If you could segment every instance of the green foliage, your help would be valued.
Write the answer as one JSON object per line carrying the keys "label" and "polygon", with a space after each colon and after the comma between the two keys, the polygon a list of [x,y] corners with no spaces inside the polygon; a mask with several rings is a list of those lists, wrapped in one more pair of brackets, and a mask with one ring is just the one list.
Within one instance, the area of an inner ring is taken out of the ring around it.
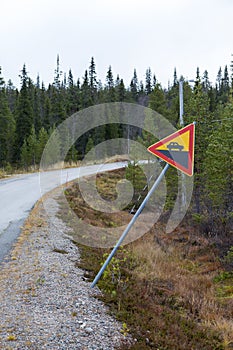
{"label": "green foliage", "polygon": [[[145,82],[140,81],[135,68],[128,88],[118,74],[115,80],[111,65],[107,68],[106,79],[103,84],[97,80],[96,66],[94,58],[92,57],[82,79],[75,80],[71,70],[66,74],[61,69],[59,55],[57,60],[53,83],[46,88],[38,76],[35,83],[29,78],[25,64],[20,75],[21,82],[20,91],[16,89],[11,81],[6,84],[0,70],[0,167],[5,169],[7,164],[13,167],[21,166],[26,169],[38,167],[45,146],[52,130],[72,114],[80,110],[99,103],[118,101],[136,103],[147,106],[161,114],[178,129],[179,127],[179,83],[175,68],[173,84],[167,88],[163,88],[149,67],[145,73]],[[196,121],[196,132],[193,200],[190,209],[191,216],[196,224],[200,225],[201,232],[219,234],[229,234],[233,228],[232,205],[233,150],[232,139],[233,102],[232,97],[233,75],[229,74],[227,66],[217,72],[217,84],[213,86],[210,82],[207,69],[202,76],[198,68],[194,89],[181,77],[183,81],[185,124]],[[69,135],[65,136],[66,130],[50,140],[50,153],[47,160],[49,165],[63,157],[70,163],[82,159],[91,148],[108,139],[124,138],[133,139],[140,142],[146,147],[158,141],[153,135],[142,129],[135,130],[132,126],[116,124],[113,108],[108,114],[109,118],[106,124],[88,132],[78,140],[74,140],[72,147],[68,151]],[[177,184],[177,174],[172,170],[167,173],[168,193],[166,205],[166,209],[171,209],[176,198]],[[148,131],[152,129],[158,131],[159,127],[151,117],[147,109],[144,116],[144,124]],[[144,180],[137,174],[135,182],[136,194]],[[105,157],[112,155],[106,152]]]}
{"label": "green foliage", "polygon": [[233,246],[231,248],[230,246],[229,252],[228,250],[226,257],[225,255],[224,261],[227,263],[233,264]]}
{"label": "green foliage", "polygon": [[[115,297],[119,288],[122,288],[122,284],[125,284],[127,281],[122,274],[121,269],[121,265],[127,262],[127,257],[125,256],[126,250],[120,247],[118,256],[112,257],[111,261],[105,270],[103,274],[104,285],[104,289],[106,293],[110,293],[112,297]],[[103,254],[103,264],[107,257],[108,257],[108,253]]]}
{"label": "green foliage", "polygon": [[165,117],[168,115],[167,105],[166,98],[165,94],[160,84],[157,83],[154,88],[150,95],[149,100],[149,108],[153,109],[154,110],[160,114]]}
{"label": "green foliage", "polygon": [[214,282],[216,283],[228,280],[233,278],[233,272],[228,272],[224,271],[222,272],[218,275],[215,277],[214,278]]}
{"label": "green foliage", "polygon": [[12,114],[8,105],[7,96],[6,91],[4,87],[1,83],[3,84],[3,81],[1,77],[1,69],[0,72],[0,168],[8,163],[12,162],[13,158],[13,150],[12,145],[14,144],[15,136],[15,120]]}
{"label": "green foliage", "polygon": [[87,154],[90,150],[91,152],[91,150],[94,146],[94,143],[92,138],[90,137],[89,136],[88,141],[86,145],[86,152]]}
{"label": "green foliage", "polygon": [[[159,280],[152,280],[148,277],[143,279],[134,272],[135,268],[143,262],[138,261],[131,251],[130,247],[124,248],[121,247],[111,261],[98,283],[98,286],[104,294],[99,298],[109,305],[110,309],[122,324],[121,332],[126,336],[130,332],[133,338],[138,340],[132,345],[122,345],[120,349],[125,350],[129,349],[142,350],[150,348],[153,349],[188,349],[190,346],[192,349],[223,350],[220,335],[201,325],[190,315],[185,316],[185,310],[176,307],[176,298],[166,293],[166,288],[159,289]],[[87,276],[93,279],[100,267],[99,262],[103,264],[110,252],[104,252],[99,249],[81,246],[81,267],[88,271]]]}
{"label": "green foliage", "polygon": [[[27,74],[25,64],[22,71],[21,82],[21,88],[20,93],[17,100],[16,123],[16,147],[17,149],[21,149],[25,139],[30,135],[33,125],[33,111],[32,102],[30,98],[29,81]],[[16,152],[16,158],[18,158],[18,152]]]}
{"label": "green foliage", "polygon": [[35,169],[37,162],[38,164],[38,144],[37,137],[35,132],[35,128],[33,127],[32,126],[31,132],[27,140],[28,150],[29,161],[31,165],[33,165]]}
{"label": "green foliage", "polygon": [[41,157],[43,153],[45,147],[48,140],[48,134],[44,127],[42,127],[39,132],[38,138],[37,153],[37,162],[40,162]]}
{"label": "green foliage", "polygon": [[121,332],[124,336],[127,336],[130,330],[125,322],[123,322]]}
{"label": "green foliage", "polygon": [[133,163],[129,162],[127,168],[126,166],[125,175],[127,180],[130,181],[134,189],[134,193],[132,201],[129,204],[126,208],[130,210],[132,210],[136,211],[137,210],[147,194],[148,190],[146,177],[142,169],[134,162]]}
{"label": "green foliage", "polygon": [[40,160],[46,144],[48,140],[48,134],[44,128],[43,127],[40,129],[38,137],[37,136],[34,127],[32,127],[30,135],[28,136],[29,137],[24,139],[24,142],[21,148],[21,156],[20,154],[21,165],[24,169],[28,170],[29,167],[33,167],[36,170],[37,166],[40,162]]}
{"label": "green foliage", "polygon": [[[232,221],[231,213],[233,208],[232,197],[232,193],[233,189],[232,185],[233,171],[233,140],[232,136],[233,122],[232,118],[233,114],[233,104],[228,104],[220,117],[223,121],[217,126],[208,139],[208,146],[206,151],[204,175],[206,184],[205,189],[205,204],[208,209],[209,214],[211,218],[215,223],[215,231],[219,231],[226,232],[230,230],[229,225]],[[221,216],[221,220],[217,219]]]}
{"label": "green foliage", "polygon": [[[121,332],[126,336],[130,332],[132,338],[138,340],[132,345],[123,344],[119,349],[123,350],[130,349],[139,350],[150,349],[188,349],[223,350],[222,337],[217,331],[207,327],[202,320],[199,308],[192,310],[183,301],[184,295],[191,303],[190,299],[196,300],[201,309],[205,306],[205,300],[199,302],[202,296],[197,283],[198,279],[196,274],[200,267],[199,262],[191,260],[182,260],[186,270],[180,264],[177,254],[162,254],[155,243],[154,238],[155,230],[134,242],[118,250],[98,282],[98,286],[102,292],[99,298],[109,305],[110,310],[122,324]],[[85,277],[92,281],[110,253],[111,249],[94,248],[78,244],[81,256],[77,266],[85,269]],[[72,193],[72,197],[68,197],[73,206],[77,205],[77,197],[82,195],[77,192],[77,187],[73,187],[67,191]],[[181,292],[174,288],[179,284],[177,280],[182,274],[186,275],[187,271],[191,271],[187,276],[187,284],[180,280]],[[128,171],[131,176],[138,171],[133,163]],[[105,186],[105,195],[114,196],[109,186]],[[88,220],[92,215],[90,209],[85,212],[85,216]],[[217,311],[210,308],[210,315],[214,318]],[[208,294],[209,283],[205,287]],[[188,268],[188,263],[192,264],[192,268]],[[165,239],[171,239],[170,234]],[[204,276],[200,275],[202,282]],[[209,282],[208,276],[206,282]]]}
{"label": "green foliage", "polygon": [[30,161],[29,155],[28,152],[28,145],[26,140],[24,140],[24,142],[21,148],[21,166],[26,170],[28,170],[29,165]]}
{"label": "green foliage", "polygon": [[[215,276],[213,280],[216,285],[216,293],[219,298],[228,298],[232,299],[233,297],[233,271],[222,271],[216,276]],[[229,259],[232,264],[233,260],[233,250],[225,257]]]}

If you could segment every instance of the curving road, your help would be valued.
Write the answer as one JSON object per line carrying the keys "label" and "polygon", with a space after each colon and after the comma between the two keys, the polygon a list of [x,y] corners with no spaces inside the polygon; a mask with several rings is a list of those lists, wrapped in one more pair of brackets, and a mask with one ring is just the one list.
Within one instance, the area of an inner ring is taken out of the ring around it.
{"label": "curving road", "polygon": [[119,162],[115,163],[110,163],[99,165],[94,165],[77,168],[63,169],[63,170],[21,175],[16,176],[16,177],[0,181],[0,262],[4,259],[11,248],[13,243],[20,233],[20,228],[23,224],[30,211],[41,196],[47,192],[67,182],[79,177],[124,167],[128,163],[124,162]]}

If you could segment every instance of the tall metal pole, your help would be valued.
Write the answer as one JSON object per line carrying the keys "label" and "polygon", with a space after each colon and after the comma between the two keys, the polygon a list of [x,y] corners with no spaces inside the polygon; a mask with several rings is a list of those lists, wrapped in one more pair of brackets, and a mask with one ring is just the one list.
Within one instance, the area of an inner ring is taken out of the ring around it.
{"label": "tall metal pole", "polygon": [[[184,127],[184,121],[183,117],[184,111],[183,92],[183,79],[181,78],[179,82],[179,98],[180,114],[180,118],[179,119],[181,128],[182,127]],[[184,184],[185,176],[182,172],[181,176],[182,180],[181,201],[181,203],[183,209],[186,205],[186,193]]]}
{"label": "tall metal pole", "polygon": [[147,202],[161,181],[169,167],[169,164],[166,164],[166,165],[163,169],[145,198],[141,204],[139,208],[129,223],[122,235],[118,241],[110,254],[102,266],[91,285],[92,289],[96,284],[100,278],[109,263],[115,254],[117,250],[121,244],[131,228],[144,208]]}
{"label": "tall metal pole", "polygon": [[179,97],[180,113],[180,125],[183,127],[184,126],[183,113],[184,112],[183,107],[183,81],[184,80],[180,79],[179,84]]}

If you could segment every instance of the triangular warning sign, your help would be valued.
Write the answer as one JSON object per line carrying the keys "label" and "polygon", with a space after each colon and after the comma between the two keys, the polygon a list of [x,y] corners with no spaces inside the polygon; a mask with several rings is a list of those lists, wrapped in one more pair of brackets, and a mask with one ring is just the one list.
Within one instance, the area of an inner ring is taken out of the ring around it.
{"label": "triangular warning sign", "polygon": [[195,126],[195,122],[185,127],[170,135],[156,143],[148,147],[148,151],[167,162],[168,163],[191,177],[193,175],[194,153],[194,146]]}

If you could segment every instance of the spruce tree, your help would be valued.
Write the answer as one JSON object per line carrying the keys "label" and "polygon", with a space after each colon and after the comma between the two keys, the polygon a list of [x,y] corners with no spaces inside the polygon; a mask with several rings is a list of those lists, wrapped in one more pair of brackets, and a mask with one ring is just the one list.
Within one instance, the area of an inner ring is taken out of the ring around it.
{"label": "spruce tree", "polygon": [[83,80],[83,83],[81,87],[81,108],[86,108],[92,105],[92,100],[91,91],[89,83],[88,73],[86,69],[85,72]]}
{"label": "spruce tree", "polygon": [[215,123],[215,127],[208,140],[208,146],[206,152],[204,174],[206,180],[205,187],[205,202],[208,212],[208,221],[214,231],[221,234],[230,230],[229,224],[232,219],[231,218],[233,207],[232,199],[233,187],[232,182],[233,160],[233,140],[232,135],[233,123],[232,119],[233,111],[233,103],[231,101],[218,116],[220,119],[220,124]]}
{"label": "spruce tree", "polygon": [[7,97],[6,93],[5,84],[4,80],[1,75],[1,66],[0,69],[0,167],[4,166],[9,163],[12,162],[13,153],[13,149],[12,145],[14,144],[15,132],[15,121],[13,116],[8,105]]}
{"label": "spruce tree", "polygon": [[228,72],[228,68],[226,64],[224,71],[223,82],[223,94],[222,99],[223,103],[227,103],[229,98],[230,88],[230,81]]}
{"label": "spruce tree", "polygon": [[60,59],[58,54],[57,56],[57,63],[56,68],[54,72],[54,80],[53,84],[55,88],[59,90],[61,87],[61,81],[62,71],[60,69]]}
{"label": "spruce tree", "polygon": [[42,117],[41,100],[41,92],[39,87],[37,86],[35,87],[34,88],[33,105],[33,113],[34,125],[37,136],[40,130],[42,126]]}
{"label": "spruce tree", "polygon": [[208,94],[210,88],[210,84],[211,85],[209,80],[208,71],[206,70],[205,69],[202,80],[203,91],[207,94]]}
{"label": "spruce tree", "polygon": [[38,163],[38,143],[36,134],[34,126],[33,126],[31,130],[31,132],[28,138],[27,139],[28,151],[29,163],[35,170]]}
{"label": "spruce tree", "polygon": [[115,102],[116,100],[116,96],[114,86],[114,80],[111,66],[109,66],[106,77],[106,89],[107,93],[106,98],[106,102]]}
{"label": "spruce tree", "polygon": [[216,80],[217,84],[217,87],[218,91],[221,91],[222,83],[222,69],[220,66],[217,76]]}
{"label": "spruce tree", "polygon": [[42,84],[40,94],[40,105],[42,121],[42,127],[44,127],[46,131],[48,131],[51,125],[51,105],[49,97],[44,85],[43,81]]}
{"label": "spruce tree", "polygon": [[173,86],[176,86],[178,84],[177,73],[176,68],[174,68],[173,82]]}
{"label": "spruce tree", "polygon": [[17,102],[16,123],[16,146],[15,157],[17,161],[20,156],[20,150],[23,144],[25,139],[30,135],[33,124],[33,110],[28,87],[28,77],[25,64],[21,73],[21,87]]}
{"label": "spruce tree", "polygon": [[145,88],[145,91],[148,96],[152,91],[152,75],[150,67],[146,70]]}
{"label": "spruce tree", "polygon": [[53,85],[49,85],[48,92],[49,97],[50,101],[50,115],[49,117],[50,121],[50,125],[58,125],[65,120],[66,116],[64,97],[62,93],[62,90],[57,88]]}
{"label": "spruce tree", "polygon": [[66,98],[66,111],[68,116],[70,116],[74,113],[78,111],[80,107],[80,90],[78,86],[74,83],[73,75],[71,69],[69,70],[68,79],[68,87],[66,93],[67,97]]}
{"label": "spruce tree", "polygon": [[168,111],[166,105],[165,93],[164,92],[161,86],[161,84],[157,83],[150,95],[149,98],[149,107],[165,117],[168,116]]}
{"label": "spruce tree", "polygon": [[130,84],[130,90],[133,101],[136,102],[138,101],[138,94],[139,90],[137,74],[136,69],[134,69],[134,72],[133,77]]}
{"label": "spruce tree", "polygon": [[41,157],[43,153],[45,147],[49,137],[47,132],[44,127],[42,127],[39,132],[38,138],[37,149],[37,158],[36,160],[39,165],[41,158]]}
{"label": "spruce tree", "polygon": [[121,102],[125,101],[126,97],[126,91],[123,79],[120,79],[120,83],[117,85],[116,90],[117,101]]}
{"label": "spruce tree", "polygon": [[96,66],[94,60],[94,59],[92,56],[89,70],[89,80],[90,90],[91,94],[92,104],[95,104],[97,100],[97,81]]}
{"label": "spruce tree", "polygon": [[26,139],[25,139],[21,148],[20,153],[20,163],[21,167],[23,167],[27,172],[30,164],[30,157],[29,153],[28,146]]}
{"label": "spruce tree", "polygon": [[[233,61],[232,59],[230,64],[231,76],[231,89],[233,89]],[[233,55],[233,54],[231,55],[232,57]]]}
{"label": "spruce tree", "polygon": [[186,112],[184,118],[186,125],[196,120],[197,124],[196,126],[195,145],[195,151],[194,174],[195,186],[194,190],[195,210],[199,213],[203,210],[202,202],[202,198],[204,183],[205,178],[203,174],[204,168],[204,164],[203,160],[205,156],[208,145],[208,138],[212,131],[210,127],[212,117],[209,110],[209,98],[203,91],[202,85],[199,77],[195,83],[195,87],[193,93],[186,106]]}
{"label": "spruce tree", "polygon": [[14,86],[12,81],[10,80],[9,80],[6,87],[6,94],[8,102],[8,105],[10,109],[11,113],[15,113],[16,106],[17,100],[18,91]]}

